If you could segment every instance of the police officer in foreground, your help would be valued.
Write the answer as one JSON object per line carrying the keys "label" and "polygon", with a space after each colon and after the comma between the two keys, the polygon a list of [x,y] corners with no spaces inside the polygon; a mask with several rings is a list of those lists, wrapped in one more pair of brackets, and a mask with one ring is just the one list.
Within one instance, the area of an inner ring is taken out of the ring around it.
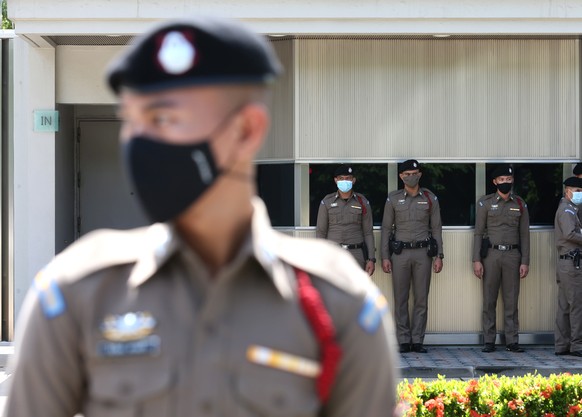
{"label": "police officer in foreground", "polygon": [[527,205],[523,199],[512,192],[514,177],[513,168],[507,164],[501,164],[492,172],[492,180],[497,188],[496,192],[480,198],[477,205],[473,252],[473,273],[483,282],[483,299],[482,322],[484,337],[484,347],[482,351],[488,353],[495,351],[496,327],[496,308],[499,291],[501,287],[504,307],[504,326],[506,349],[512,352],[524,352],[518,342],[519,323],[518,314],[518,304],[520,285],[520,280],[527,276],[529,269],[530,239],[529,230],[529,217]]}
{"label": "police officer in foreground", "polygon": [[[438,199],[431,191],[420,187],[419,182],[422,175],[420,164],[415,160],[407,160],[399,165],[399,176],[404,183],[404,188],[390,193],[385,205],[381,233],[381,251],[383,272],[393,274],[393,286],[397,337],[401,353],[411,352],[426,353],[427,349],[423,345],[427,322],[428,304],[428,297],[432,272],[440,273],[443,266],[442,224]],[[414,302],[412,319],[409,318],[408,301],[411,286],[414,298]]]}
{"label": "police officer in foreground", "polygon": [[334,180],[338,188],[336,192],[327,195],[323,198],[319,207],[316,228],[316,237],[330,240],[338,244],[344,249],[350,252],[365,271],[371,276],[375,270],[375,245],[373,233],[373,225],[372,210],[368,200],[361,194],[353,191],[353,186],[356,182],[353,168],[349,165],[342,164],[334,171]]}
{"label": "police officer in foreground", "polygon": [[122,146],[127,167],[142,204],[155,223],[150,227],[126,231],[101,230],[85,236],[54,259],[35,279],[18,322],[15,360],[5,410],[6,416],[66,417],[81,413],[85,416],[268,416],[281,414],[300,416],[386,416],[394,409],[396,367],[391,346],[390,319],[384,298],[353,259],[340,248],[324,241],[290,238],[271,229],[264,203],[256,197],[254,159],[268,131],[269,115],[266,105],[267,85],[281,71],[278,60],[266,39],[229,20],[197,18],[168,22],[149,31],[121,56],[108,73],[108,83],[118,96]]}
{"label": "police officer in foreground", "polygon": [[582,202],[582,178],[570,177],[564,181],[564,195],[559,204],[555,217],[555,237],[557,253],[557,273],[558,297],[555,326],[555,354],[582,357],[582,273],[581,262],[582,240],[582,224],[578,215],[579,207]]}

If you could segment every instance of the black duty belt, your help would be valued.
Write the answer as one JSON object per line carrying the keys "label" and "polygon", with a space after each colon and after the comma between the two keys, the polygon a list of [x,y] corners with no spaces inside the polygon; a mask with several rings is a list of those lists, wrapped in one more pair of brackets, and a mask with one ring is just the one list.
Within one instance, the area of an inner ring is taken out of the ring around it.
{"label": "black duty belt", "polygon": [[426,241],[419,241],[407,242],[403,242],[403,248],[406,249],[410,249],[423,248],[428,247],[429,243],[429,242],[425,240]]}
{"label": "black duty belt", "polygon": [[574,258],[574,256],[566,254],[567,255],[561,255],[560,254],[559,259],[568,259],[573,260]]}
{"label": "black duty belt", "polygon": [[497,245],[491,245],[488,247],[501,251],[508,251],[514,249],[518,249],[519,247],[519,245],[515,244],[514,245],[504,244],[501,244]]}
{"label": "black duty belt", "polygon": [[340,243],[340,246],[344,249],[359,249],[363,248],[363,243],[357,244],[348,244]]}

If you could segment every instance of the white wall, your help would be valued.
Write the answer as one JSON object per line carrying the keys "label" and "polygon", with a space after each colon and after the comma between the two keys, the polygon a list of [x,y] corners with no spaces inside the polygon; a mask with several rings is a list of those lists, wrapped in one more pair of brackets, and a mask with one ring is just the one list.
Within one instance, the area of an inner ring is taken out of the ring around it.
{"label": "white wall", "polygon": [[110,62],[124,47],[118,46],[70,46],[62,47],[58,46],[56,50],[56,65],[58,69],[56,76],[56,101],[61,104],[112,104],[116,102],[114,96],[110,91],[105,82],[105,71]]}
{"label": "white wall", "polygon": [[15,39],[14,50],[14,164],[14,263],[14,296],[15,316],[19,310],[26,292],[35,275],[54,255],[55,231],[55,206],[54,145],[55,135],[51,133],[37,133],[33,131],[33,111],[55,109],[55,49],[33,48],[22,39]]}
{"label": "white wall", "polygon": [[9,15],[16,23],[17,33],[41,34],[46,33],[133,33],[142,31],[149,22],[163,18],[170,18],[194,14],[214,14],[238,18],[248,21],[258,30],[268,33],[514,33],[580,33],[582,21],[582,2],[578,0],[452,0],[445,1],[425,0],[334,0],[224,0],[219,2],[212,0],[30,0],[9,0]]}

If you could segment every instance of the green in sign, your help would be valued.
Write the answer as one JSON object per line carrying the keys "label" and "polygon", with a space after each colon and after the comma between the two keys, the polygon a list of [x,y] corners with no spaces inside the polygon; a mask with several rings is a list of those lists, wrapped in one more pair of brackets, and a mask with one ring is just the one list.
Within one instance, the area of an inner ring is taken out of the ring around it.
{"label": "green in sign", "polygon": [[54,110],[34,110],[34,132],[57,132],[59,128],[59,112]]}

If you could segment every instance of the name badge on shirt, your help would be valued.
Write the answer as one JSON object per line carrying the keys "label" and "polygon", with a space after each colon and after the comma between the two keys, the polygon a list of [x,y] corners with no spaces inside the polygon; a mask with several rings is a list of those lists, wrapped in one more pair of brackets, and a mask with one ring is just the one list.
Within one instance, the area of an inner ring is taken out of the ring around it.
{"label": "name badge on shirt", "polygon": [[425,205],[429,203],[426,201],[419,201],[416,203],[420,204],[424,204]]}
{"label": "name badge on shirt", "polygon": [[399,205],[400,204],[404,204],[406,200],[404,199],[400,199],[402,200],[398,200]]}
{"label": "name badge on shirt", "polygon": [[353,206],[352,204],[351,208],[360,209],[361,211],[362,208],[358,206]]}
{"label": "name badge on shirt", "polygon": [[339,205],[337,203],[333,203],[329,206],[332,207],[336,207]]}
{"label": "name badge on shirt", "polygon": [[272,368],[308,377],[316,378],[321,372],[321,367],[319,363],[313,360],[290,354],[265,347],[256,345],[250,345],[247,350],[247,358],[250,362]]}
{"label": "name badge on shirt", "polygon": [[520,209],[518,208],[510,208],[510,211],[520,211]]}

